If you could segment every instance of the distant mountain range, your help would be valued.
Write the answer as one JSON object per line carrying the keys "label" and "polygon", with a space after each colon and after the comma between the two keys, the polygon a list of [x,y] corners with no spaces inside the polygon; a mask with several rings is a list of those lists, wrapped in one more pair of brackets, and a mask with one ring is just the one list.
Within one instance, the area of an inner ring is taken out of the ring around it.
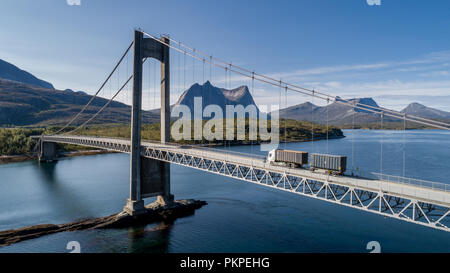
{"label": "distant mountain range", "polygon": [[[357,125],[375,123],[380,122],[380,116],[372,112],[362,109],[355,108],[336,102],[332,103],[327,106],[318,106],[308,102],[307,102],[279,110],[279,114],[281,118],[309,121],[324,124],[328,121],[330,124],[337,125],[347,125],[355,123]],[[424,106],[418,103],[412,103],[400,112],[421,117],[442,120],[450,120],[450,112],[447,112]],[[364,105],[380,107],[372,98],[355,98],[348,101],[356,101],[364,109]],[[386,116],[383,118],[387,122],[395,122],[400,120]]]}
{"label": "distant mountain range", "polygon": [[[83,107],[92,97],[81,91],[75,92],[69,89],[63,91],[54,89],[53,85],[34,76],[10,64],[0,60],[2,65],[0,65],[0,127],[9,126],[38,125],[62,125],[69,121],[74,115],[80,111]],[[91,124],[108,123],[125,123],[130,121],[131,106],[118,102],[112,102],[100,115],[93,120]],[[96,98],[86,110],[74,124],[75,125],[81,124],[100,109],[107,101],[105,98]],[[155,116],[146,110],[143,115],[144,122],[155,122],[159,120],[159,115]]]}
{"label": "distant mountain range", "polygon": [[[71,92],[44,88],[22,83],[0,79],[0,127],[12,125],[63,125],[78,113],[83,107],[92,97],[81,92]],[[119,123],[126,123],[130,122],[131,107],[125,104],[118,102],[112,102],[104,111],[89,124]],[[74,124],[75,125],[81,124],[100,109],[107,101],[105,98],[96,98],[86,110]],[[159,121],[159,117],[145,111],[143,115],[143,119],[146,123]]]}
{"label": "distant mountain range", "polygon": [[[93,97],[82,91],[63,90],[55,90],[52,84],[40,79],[25,71],[7,62],[0,60],[0,127],[22,125],[62,125],[71,119]],[[328,119],[329,124],[345,126],[353,123],[361,125],[379,122],[379,116],[363,109],[353,109],[349,106],[338,103],[340,99],[326,106],[318,106],[308,102],[289,107],[280,110],[280,118],[308,121],[325,124]],[[202,97],[203,110],[207,105],[216,104],[224,110],[226,105],[255,105],[258,112],[259,111],[247,86],[242,86],[230,90],[213,86],[208,80],[202,85],[196,83],[182,94],[175,105],[183,104],[188,106],[193,114],[194,104],[194,97]],[[130,119],[130,106],[119,102],[112,102],[98,117],[93,120],[91,124],[114,123],[128,123]],[[426,118],[450,121],[450,113],[425,106],[418,103],[412,103],[400,112]],[[102,98],[96,98],[81,117],[74,125],[81,124],[108,101]],[[143,123],[159,122],[160,109],[156,109],[143,112]],[[380,107],[372,98],[354,98],[349,101],[356,101],[361,105]],[[392,118],[386,117],[385,121],[397,121]]]}

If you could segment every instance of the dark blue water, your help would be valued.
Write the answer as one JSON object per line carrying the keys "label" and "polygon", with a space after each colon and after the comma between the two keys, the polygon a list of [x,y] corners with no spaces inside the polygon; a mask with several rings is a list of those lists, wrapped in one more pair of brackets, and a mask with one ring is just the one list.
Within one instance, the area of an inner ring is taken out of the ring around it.
{"label": "dark blue water", "polygon": [[[205,200],[209,203],[191,216],[177,220],[171,225],[162,223],[152,224],[142,228],[86,231],[62,233],[39,238],[0,248],[0,252],[68,252],[65,245],[70,241],[80,241],[82,252],[368,252],[365,247],[369,241],[380,241],[382,252],[450,252],[450,233],[432,229],[297,195],[179,166],[173,165],[171,170],[172,188],[177,199],[190,198]],[[0,165],[0,230],[45,223],[62,223],[84,218],[108,215],[122,210],[128,194],[129,156],[125,154],[108,154],[61,159],[56,163],[39,164],[33,161]],[[348,163],[349,169],[358,167],[361,173],[380,172],[381,141],[383,145],[383,173],[403,175],[403,151],[406,156],[405,173],[411,177],[448,183],[450,175],[450,133],[440,131],[409,131],[405,134],[400,131],[358,131],[345,131],[346,138],[328,141],[328,152],[349,156]],[[286,144],[286,148],[318,152],[327,152],[327,141]],[[258,146],[230,147],[237,151],[260,153]]]}

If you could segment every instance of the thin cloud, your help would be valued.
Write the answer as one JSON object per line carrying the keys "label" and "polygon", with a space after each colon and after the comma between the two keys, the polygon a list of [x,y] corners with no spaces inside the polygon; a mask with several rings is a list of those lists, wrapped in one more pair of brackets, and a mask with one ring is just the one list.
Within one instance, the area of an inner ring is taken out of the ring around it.
{"label": "thin cloud", "polygon": [[[359,71],[383,69],[397,67],[415,65],[412,67],[408,67],[398,68],[398,72],[408,72],[421,70],[420,65],[422,65],[450,61],[450,50],[445,50],[447,51],[442,51],[429,53],[415,58],[403,61],[391,62],[382,62],[370,64],[341,65],[336,66],[320,67],[308,69],[301,69],[288,72],[274,73],[269,76],[276,78],[291,79],[299,77],[311,76],[318,75],[322,75],[345,72],[354,71]],[[448,62],[440,65],[444,66],[448,66]]]}

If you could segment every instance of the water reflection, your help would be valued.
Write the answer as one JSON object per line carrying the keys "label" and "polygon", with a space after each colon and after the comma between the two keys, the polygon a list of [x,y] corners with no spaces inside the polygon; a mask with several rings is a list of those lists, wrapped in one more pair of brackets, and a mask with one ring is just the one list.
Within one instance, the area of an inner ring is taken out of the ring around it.
{"label": "water reflection", "polygon": [[53,183],[55,180],[55,172],[58,161],[48,162],[39,162],[38,160],[37,165],[36,165],[42,177],[42,180],[46,182]]}
{"label": "water reflection", "polygon": [[72,188],[77,186],[75,185],[68,185],[64,180],[59,178],[57,174],[57,169],[58,161],[54,161],[52,162],[40,162],[34,166],[36,166],[41,177],[40,181],[42,186],[46,188],[46,194],[47,196],[46,201],[50,207],[52,207],[55,213],[65,215],[73,219],[90,218],[94,216],[94,213],[92,209],[85,201],[83,195],[78,195],[76,191]]}
{"label": "water reflection", "polygon": [[165,253],[169,252],[169,245],[171,232],[173,224],[165,222],[161,222],[151,225],[138,227],[128,228],[129,252],[138,253]]}

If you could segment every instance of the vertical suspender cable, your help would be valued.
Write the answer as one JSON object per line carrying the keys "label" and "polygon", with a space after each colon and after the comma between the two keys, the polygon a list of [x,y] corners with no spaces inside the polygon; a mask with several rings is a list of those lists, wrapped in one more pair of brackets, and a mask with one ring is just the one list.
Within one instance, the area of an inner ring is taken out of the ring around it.
{"label": "vertical suspender cable", "polygon": [[327,107],[326,114],[327,118],[326,125],[326,150],[328,155],[329,149],[329,142],[328,144],[329,136],[329,106],[328,108],[329,104],[329,98],[327,98]]}
{"label": "vertical suspender cable", "polygon": [[355,155],[354,149],[355,150],[354,146],[354,142],[355,126],[355,113],[356,115],[355,106],[355,101],[353,101],[353,105],[352,122],[352,173],[353,175],[355,171],[354,167]]}
{"label": "vertical suspender cable", "polygon": [[[111,80],[108,80],[109,90],[108,94],[108,98],[111,99],[113,95],[112,94]],[[83,130],[85,133],[86,129],[85,126],[82,131],[81,129],[81,133],[83,134]]]}
{"label": "vertical suspender cable", "polygon": [[[254,140],[250,139],[250,115],[249,118],[249,140],[251,143],[251,153],[253,156],[253,141]],[[253,71],[252,78],[251,88],[252,98],[254,95],[254,73]],[[252,162],[253,164],[253,159]]]}
{"label": "vertical suspender cable", "polygon": [[157,92],[157,81],[158,83],[157,76],[157,65],[155,61],[153,61],[153,72],[154,76],[153,87],[153,97],[154,109],[156,109],[158,108],[156,96]]}
{"label": "vertical suspender cable", "polygon": [[231,71],[232,66],[231,61],[229,65],[228,76],[228,89],[230,90],[232,89],[231,82],[231,75],[232,69]]}
{"label": "vertical suspender cable", "polygon": [[[313,114],[313,109],[314,103],[313,105],[314,101],[314,97],[313,95],[311,98],[312,103],[311,101],[311,140],[312,148],[312,152],[314,152],[314,131]],[[314,90],[314,88],[312,92],[314,96]]]}
{"label": "vertical suspender cable", "polygon": [[[126,65],[126,78],[124,79],[128,78],[129,68],[129,54],[127,54]],[[131,97],[129,93],[129,92],[126,91],[128,90],[125,91],[128,97],[127,100],[127,103],[130,98],[131,100]],[[130,105],[133,103],[130,101],[129,105]],[[142,111],[141,114],[142,116]],[[131,124],[130,125],[131,127]]]}
{"label": "vertical suspender cable", "polygon": [[212,55],[208,58],[210,58],[210,78],[209,76],[210,80],[210,84],[211,83],[213,82],[212,75],[212,57],[213,59]]}
{"label": "vertical suspender cable", "polygon": [[[177,53],[178,59],[178,67],[177,65],[178,73],[178,97],[177,101],[179,99],[182,93],[181,80],[181,56],[179,52],[177,52],[178,54]],[[181,49],[181,44],[179,44],[179,48]]]}
{"label": "vertical suspender cable", "polygon": [[[158,108],[156,100],[157,86],[156,87],[157,79],[157,74],[156,70],[157,70],[156,62],[154,61],[152,61],[153,65],[153,72],[154,76],[153,85],[153,99],[154,109],[156,109]],[[154,48],[154,52],[158,51],[157,50],[156,47],[156,43],[153,44]]]}
{"label": "vertical suspender cable", "polygon": [[[383,134],[384,133],[380,132],[381,133],[380,142],[380,173],[382,177],[383,171]],[[381,112],[380,117],[380,130],[383,130],[383,112]]]}
{"label": "vertical suspender cable", "polygon": [[[230,90],[231,88],[231,69],[232,65],[230,61],[229,68],[227,71],[227,89]],[[229,141],[229,147],[231,151],[231,144]],[[238,125],[237,124],[237,120],[236,121],[236,125]],[[236,126],[236,131],[238,127]],[[237,137],[237,132],[236,135]]]}
{"label": "vertical suspender cable", "polygon": [[[225,89],[227,86],[227,69],[229,68],[225,67],[224,68],[225,76],[224,74]],[[229,148],[227,146],[227,141],[225,138],[224,143],[224,145],[225,149]],[[234,114],[233,116],[233,133],[234,131],[234,120],[235,122]],[[226,128],[229,129],[231,128]],[[234,139],[234,136],[233,137]]]}
{"label": "vertical suspender cable", "polygon": [[[282,106],[282,81],[280,78],[279,85],[279,113],[281,112]],[[285,124],[286,120],[286,117],[284,117],[283,121]],[[280,115],[280,123],[281,121],[281,113]]]}
{"label": "vertical suspender cable", "polygon": [[184,51],[184,64],[183,75],[184,73],[183,78],[183,88],[185,92],[186,90],[186,51]]}
{"label": "vertical suspender cable", "polygon": [[230,61],[228,72],[228,90],[231,90],[232,88],[231,80],[232,74],[232,65]]}
{"label": "vertical suspender cable", "polygon": [[[228,85],[228,67],[224,67],[224,71],[225,73],[224,77],[225,85],[224,83],[225,89],[226,89]],[[232,129],[234,133],[234,127],[235,118],[233,113],[233,129]],[[224,144],[226,149],[228,149],[227,145],[227,141],[225,141]],[[228,141],[228,146],[230,145],[230,141]],[[234,138],[234,134],[233,135],[233,140]]]}
{"label": "vertical suspender cable", "polygon": [[[192,73],[193,83],[191,84],[195,84],[195,58],[193,58],[192,61],[192,68],[193,66],[192,71],[193,75]],[[195,53],[195,48],[194,51]]]}
{"label": "vertical suspender cable", "polygon": [[[202,81],[201,85],[202,93],[202,98],[203,98],[205,91],[204,86],[205,88],[205,80],[204,82],[205,74],[205,61],[206,60],[202,59]],[[203,125],[203,119],[202,121],[202,127]],[[205,107],[205,105],[202,106]],[[209,143],[211,142],[209,141],[208,141]]]}
{"label": "vertical suspender cable", "polygon": [[[287,126],[286,121],[287,121],[285,118],[284,123],[284,143],[285,141],[284,146],[286,150],[287,142]],[[285,88],[285,109],[287,109],[287,85]]]}
{"label": "vertical suspender cable", "polygon": [[402,176],[405,177],[406,175],[406,114],[404,114],[403,125],[403,161],[402,172]]}

